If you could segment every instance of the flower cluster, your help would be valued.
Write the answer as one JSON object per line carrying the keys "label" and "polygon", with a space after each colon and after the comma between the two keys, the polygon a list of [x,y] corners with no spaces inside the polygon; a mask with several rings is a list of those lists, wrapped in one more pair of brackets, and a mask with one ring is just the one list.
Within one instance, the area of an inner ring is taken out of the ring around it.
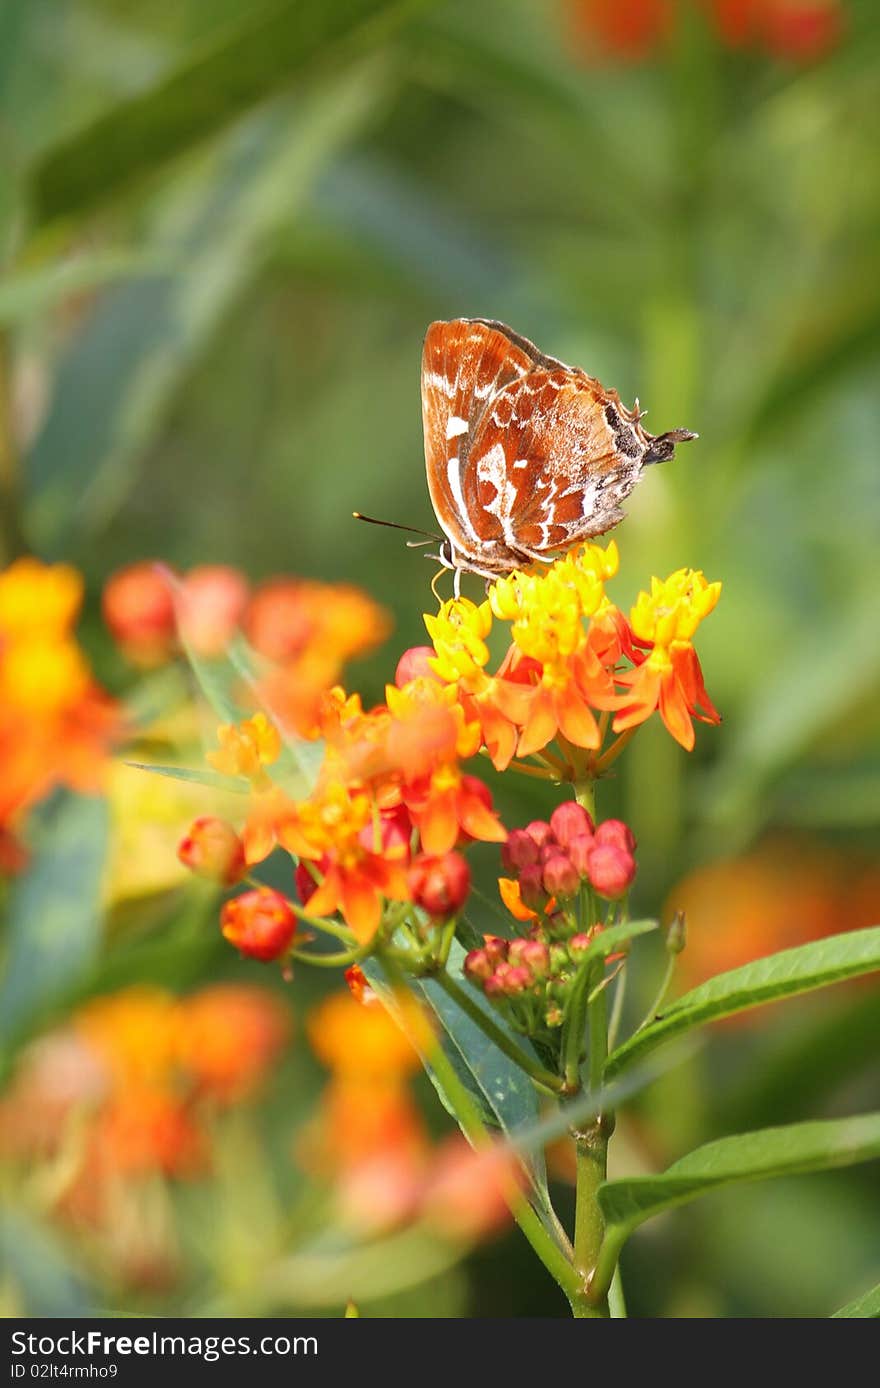
{"label": "flower cluster", "polygon": [[163,663],[177,654],[181,640],[198,655],[208,659],[219,657],[239,628],[268,667],[265,677],[265,699],[300,736],[314,736],[319,699],[337,681],[346,662],[380,644],[391,630],[387,614],[357,587],[284,577],[268,580],[252,590],[243,573],[227,565],[205,565],[178,576],[157,562],[141,561],[114,574],[105,586],[102,602],[106,624],[125,655],[136,665],[147,667]]}
{"label": "flower cluster", "polygon": [[135,987],[95,1000],[75,1014],[68,1030],[51,1034],[24,1053],[18,1072],[0,1103],[0,1150],[23,1159],[58,1156],[71,1144],[69,1182],[63,1194],[68,1208],[97,1208],[113,1182],[156,1173],[185,1179],[205,1170],[210,1158],[212,1115],[251,1098],[279,1054],[289,1032],[288,1010],[263,989],[217,984],[180,999],[160,988]]}
{"label": "flower cluster", "polygon": [[349,975],[350,993],[332,994],[311,1013],[306,1029],[314,1052],[331,1073],[314,1120],[297,1146],[300,1163],[320,1180],[331,1181],[341,1221],[361,1232],[374,1233],[404,1221],[423,1220],[444,1237],[469,1241],[490,1232],[506,1217],[505,1184],[517,1179],[510,1153],[493,1146],[477,1154],[458,1136],[433,1146],[408,1082],[421,1065],[417,1047],[427,1049],[433,1040],[423,1013],[406,994],[395,999],[406,1029],[399,1027],[357,969]]}
{"label": "flower cluster", "polygon": [[[712,29],[722,43],[732,49],[751,48],[761,50],[777,58],[794,62],[810,62],[824,55],[840,41],[846,18],[841,0],[697,0]],[[681,11],[683,0],[568,0],[570,26],[579,46],[589,54],[605,52],[623,61],[636,62],[650,57],[671,39]]]}
{"label": "flower cluster", "polygon": [[[598,755],[609,720],[615,733],[635,727],[657,710],[672,735],[689,750],[694,742],[692,718],[718,723],[719,716],[707,696],[692,639],[701,620],[711,612],[720,595],[720,583],[707,583],[702,573],[683,568],[664,581],[653,579],[650,593],[641,593],[628,619],[606,596],[605,583],[617,573],[618,550],[612,541],[605,549],[589,543],[539,572],[519,572],[495,582],[481,606],[463,597],[444,603],[438,616],[425,618],[435,655],[426,662],[440,680],[455,689],[465,718],[479,726],[481,742],[498,770],[504,770],[515,758],[537,756],[571,779],[605,769]],[[511,643],[494,676],[486,672],[491,658],[487,641],[494,622],[509,623]],[[546,751],[555,740],[560,748],[561,760]]]}
{"label": "flower cluster", "polygon": [[504,867],[515,875],[498,879],[502,899],[513,917],[528,928],[526,934],[513,939],[490,935],[465,957],[464,975],[505,1013],[513,1026],[531,1036],[545,1027],[554,1028],[562,1024],[568,999],[584,955],[612,917],[603,902],[617,903],[625,896],[635,876],[635,837],[623,822],[611,819],[595,825],[590,815],[575,801],[559,804],[548,822],[534,821],[521,830],[513,830],[502,850]]}
{"label": "flower cluster", "polygon": [[60,783],[82,791],[94,791],[100,782],[109,746],[121,729],[116,707],[94,680],[86,658],[73,633],[82,600],[83,584],[80,575],[67,565],[46,565],[34,558],[22,558],[0,573],[0,842],[0,870],[20,866],[23,856],[16,843],[26,810]]}

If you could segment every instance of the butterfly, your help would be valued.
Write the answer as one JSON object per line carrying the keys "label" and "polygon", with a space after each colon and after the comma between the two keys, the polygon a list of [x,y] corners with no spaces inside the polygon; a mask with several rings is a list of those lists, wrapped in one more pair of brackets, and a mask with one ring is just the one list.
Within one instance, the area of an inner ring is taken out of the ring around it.
{"label": "butterfly", "polygon": [[646,466],[673,458],[676,443],[698,437],[687,429],[675,429],[654,437],[643,429],[638,402],[628,411],[617,394],[583,371],[543,354],[535,345],[500,322],[483,318],[432,322],[424,340],[421,377],[425,455],[428,486],[436,517],[445,536],[438,557],[443,567],[454,570],[457,595],[462,571],[493,578],[535,561],[546,561],[588,538],[608,531],[623,519],[622,503],[632,491]]}

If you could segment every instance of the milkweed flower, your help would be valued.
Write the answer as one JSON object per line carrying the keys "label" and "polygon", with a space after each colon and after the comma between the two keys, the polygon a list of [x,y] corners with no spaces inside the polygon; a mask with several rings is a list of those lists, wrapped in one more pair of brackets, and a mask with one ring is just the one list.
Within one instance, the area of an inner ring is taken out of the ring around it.
{"label": "milkweed flower", "polygon": [[615,679],[629,692],[620,699],[613,726],[619,732],[644,722],[657,708],[670,734],[687,750],[692,750],[695,740],[692,718],[716,725],[721,720],[706,691],[698,658],[692,644],[692,638],[701,621],[714,609],[721,592],[721,582],[708,583],[700,570],[680,569],[664,581],[652,579],[651,592],[641,592],[631,614],[632,629],[640,640],[651,645],[650,653],[635,670],[618,674]]}
{"label": "milkweed flower", "polygon": [[278,891],[265,887],[259,887],[233,898],[225,903],[221,912],[221,928],[223,935],[244,955],[265,963],[283,957],[294,941],[297,927],[297,918],[289,902]]}
{"label": "milkweed flower", "polygon": [[274,763],[278,759],[281,749],[281,740],[277,729],[262,712],[257,712],[253,717],[238,724],[221,725],[216,732],[221,749],[208,754],[207,760],[212,767],[223,774],[244,777],[251,780],[257,787],[266,787],[269,783],[264,768]]}

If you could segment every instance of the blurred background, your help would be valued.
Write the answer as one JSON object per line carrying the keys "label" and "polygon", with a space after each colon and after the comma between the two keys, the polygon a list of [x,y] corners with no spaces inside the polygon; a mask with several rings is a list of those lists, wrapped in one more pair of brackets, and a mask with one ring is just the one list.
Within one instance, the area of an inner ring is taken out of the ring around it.
{"label": "blurred background", "polygon": [[[392,531],[355,524],[352,510],[433,529],[422,451],[418,363],[427,323],[460,315],[497,318],[648,408],[653,431],[686,425],[701,437],[643,480],[621,529],[616,599],[626,607],[651,575],[690,565],[725,583],[721,604],[698,638],[707,685],[725,724],[701,731],[691,757],[650,724],[602,788],[601,811],[630,821],[640,841],[636,912],[688,910],[681,987],[777,948],[880,920],[880,646],[877,616],[880,233],[880,15],[872,0],[251,0],[5,0],[0,9],[0,559],[27,552],[75,566],[86,582],[79,638],[98,680],[167,748],[196,738],[198,713],[150,726],[179,671],[140,672],[124,659],[101,619],[101,590],[116,569],[157,557],[180,571],[229,564],[255,583],[282,574],[360,585],[391,615],[392,637],[351,669],[347,682],[377,700],[403,648],[422,643],[432,569]],[[216,896],[183,877],[174,847],[194,813],[217,804],[208,791],[135,772],[115,761],[99,795],[57,791],[34,804],[7,847],[0,1123],[0,1303],[6,1313],[339,1314],[350,1294],[373,1316],[566,1315],[564,1302],[514,1231],[455,1248],[406,1231],[352,1242],[331,1210],[313,1127],[337,1061],[308,1043],[309,1017],[339,980],[298,976],[293,987],[233,952],[216,931]],[[648,1226],[623,1256],[631,1314],[654,1316],[826,1315],[877,1279],[877,1175],[869,1168],[722,1193]],[[715,1032],[696,1056],[663,1078],[620,1124],[617,1174],[660,1167],[698,1141],[740,1128],[852,1111],[877,1102],[880,995],[868,982],[776,1008]],[[111,1135],[68,1118],[95,1084],[121,1087],[147,1062],[162,1075],[175,1051],[174,1091],[155,1085],[156,1115],[115,1115]],[[449,1131],[428,1087],[402,1067],[390,1103],[413,1142]],[[550,812],[554,792],[489,776],[508,826]],[[487,893],[498,859],[487,846],[481,859]],[[560,1209],[572,1203],[558,1162]]]}

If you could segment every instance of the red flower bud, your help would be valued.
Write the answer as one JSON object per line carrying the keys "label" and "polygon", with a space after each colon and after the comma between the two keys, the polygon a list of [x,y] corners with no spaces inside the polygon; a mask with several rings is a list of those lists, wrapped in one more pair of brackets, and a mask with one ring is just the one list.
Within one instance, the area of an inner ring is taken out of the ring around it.
{"label": "red flower bud", "polygon": [[234,828],[224,820],[210,816],[204,816],[195,820],[178,846],[178,859],[195,874],[225,886],[231,886],[246,874],[247,868],[243,844]]}
{"label": "red flower bud", "polygon": [[549,824],[543,821],[537,820],[527,824],[524,832],[529,835],[540,849],[553,839],[553,834]]}
{"label": "red flower bud", "polygon": [[244,576],[232,567],[224,565],[204,565],[191,570],[182,580],[178,600],[178,615],[182,635],[197,654],[208,658],[217,657],[224,651],[242,619],[248,601],[249,586]]}
{"label": "red flower bud", "polygon": [[572,800],[557,806],[550,818],[550,827],[557,842],[566,849],[577,835],[592,834],[594,826],[591,817],[581,805]]}
{"label": "red flower bud", "polygon": [[506,963],[502,963],[498,966],[492,978],[487,981],[485,988],[486,994],[497,993],[509,997],[517,996],[526,990],[532,983],[531,974],[527,968]]}
{"label": "red flower bud", "polygon": [[589,874],[591,884],[600,896],[613,900],[625,895],[635,876],[636,865],[631,853],[614,844],[596,844],[589,855]]}
{"label": "red flower bud", "polygon": [[409,872],[409,883],[414,902],[434,917],[447,918],[461,909],[470,891],[470,869],[465,859],[455,851],[439,857],[421,856],[415,860]]}
{"label": "red flower bud", "polygon": [[596,843],[603,846],[614,845],[629,853],[633,854],[637,846],[636,838],[626,824],[619,820],[610,819],[603,822],[596,827],[595,834]]}
{"label": "red flower bud", "polygon": [[[378,827],[378,851],[383,856],[399,861],[409,861],[412,832],[412,823],[406,806],[402,805],[389,810],[380,811]],[[376,833],[373,823],[368,823],[361,830],[358,836],[360,844],[370,852],[376,851]]]}
{"label": "red flower bud", "polygon": [[473,982],[484,983],[491,977],[494,971],[494,965],[485,949],[474,949],[467,954],[463,963],[463,971],[466,977]]}
{"label": "red flower bud", "polygon": [[131,565],[113,574],[104,587],[102,602],[104,619],[111,634],[131,660],[142,666],[156,665],[169,658],[175,646],[176,622],[172,591],[169,583],[154,561],[143,561]]}
{"label": "red flower bud", "polygon": [[581,879],[586,880],[589,876],[589,868],[588,864],[589,854],[594,846],[595,840],[593,835],[585,833],[574,837],[567,846],[567,854]]}
{"label": "red flower bud", "polygon": [[509,946],[509,942],[506,938],[493,935],[484,935],[484,950],[493,967],[499,963],[507,960]]}
{"label": "red flower bud", "polygon": [[570,858],[558,849],[544,863],[542,881],[546,892],[551,896],[562,899],[572,898],[580,888],[580,877]]}
{"label": "red flower bud", "polygon": [[398,662],[395,673],[394,682],[397,687],[401,688],[412,680],[418,678],[426,678],[440,682],[435,672],[430,668],[428,661],[436,658],[436,653],[432,646],[415,646],[404,651]]}
{"label": "red flower bud", "polygon": [[221,912],[221,927],[223,935],[244,955],[266,962],[277,958],[285,953],[296,935],[297,919],[289,903],[279,892],[263,886],[244,893],[225,903]]}
{"label": "red flower bud", "polygon": [[357,965],[352,965],[344,971],[344,978],[351,994],[356,1001],[364,1005],[371,1005],[379,1002],[378,996],[371,986],[362,969]]}
{"label": "red flower bud", "polygon": [[536,864],[522,868],[520,875],[520,894],[523,904],[532,911],[542,911],[548,900],[548,896],[544,888],[541,868]]}
{"label": "red flower bud", "polygon": [[511,964],[527,969],[531,979],[535,981],[546,977],[550,969],[550,951],[545,942],[539,940],[521,938],[511,942],[509,954],[509,959]]}
{"label": "red flower bud", "polygon": [[539,849],[535,841],[529,833],[521,829],[515,829],[510,832],[506,843],[501,845],[501,856],[504,867],[509,871],[516,872],[525,867],[537,863],[539,858]]}

